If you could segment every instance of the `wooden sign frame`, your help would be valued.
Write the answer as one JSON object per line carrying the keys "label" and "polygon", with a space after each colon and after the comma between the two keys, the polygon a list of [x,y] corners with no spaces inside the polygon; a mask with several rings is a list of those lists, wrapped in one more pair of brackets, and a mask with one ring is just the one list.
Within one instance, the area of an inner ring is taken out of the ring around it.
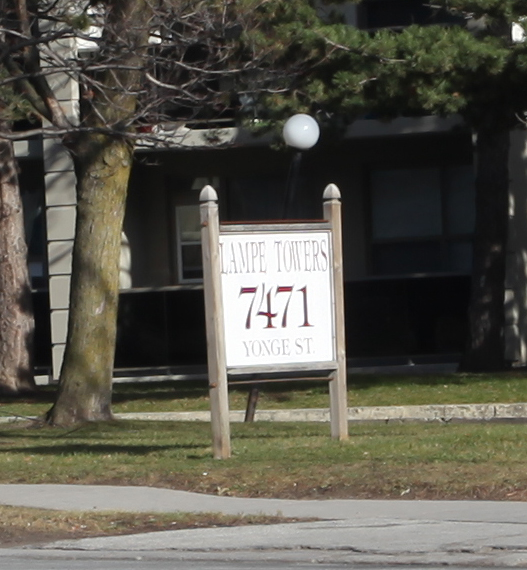
{"label": "wooden sign frame", "polygon": [[[217,193],[211,186],[205,186],[200,195],[200,203],[209,385],[214,458],[227,458],[231,456],[228,392],[228,378],[240,375],[267,376],[279,373],[288,375],[314,371],[329,379],[331,436],[341,440],[348,437],[345,336],[344,315],[340,192],[333,183],[326,187],[323,196],[324,220],[313,222],[289,222],[266,224],[220,224]],[[270,262],[282,253],[281,242],[303,248],[295,268],[285,268],[287,259],[274,263],[274,274]],[[317,298],[323,301],[313,327],[307,312],[308,286],[317,290]],[[319,337],[288,336],[292,328],[287,325],[300,312],[300,323],[296,325]],[[240,318],[240,312],[228,305],[233,297],[238,304],[245,293],[243,332],[236,323]],[[263,317],[267,325],[259,329],[260,339],[252,337],[251,322],[256,317]],[[260,305],[266,299],[267,310],[254,311],[254,302],[258,296]],[[271,309],[271,305],[279,296],[282,303],[277,313]],[[302,286],[295,285],[294,276],[302,269]],[[235,252],[244,250],[253,254],[237,259]],[[276,277],[289,269],[288,278]],[[257,364],[245,364],[244,360],[256,360]],[[274,249],[274,255],[267,255]]]}

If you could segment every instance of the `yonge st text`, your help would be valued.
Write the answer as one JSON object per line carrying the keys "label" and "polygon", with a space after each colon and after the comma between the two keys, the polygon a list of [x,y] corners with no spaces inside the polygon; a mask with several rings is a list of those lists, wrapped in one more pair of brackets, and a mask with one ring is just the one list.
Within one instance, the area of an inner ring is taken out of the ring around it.
{"label": "yonge st text", "polygon": [[334,339],[331,236],[328,230],[278,232],[224,233],[220,235],[220,257],[227,367],[270,365],[333,361],[335,357],[334,350]]}

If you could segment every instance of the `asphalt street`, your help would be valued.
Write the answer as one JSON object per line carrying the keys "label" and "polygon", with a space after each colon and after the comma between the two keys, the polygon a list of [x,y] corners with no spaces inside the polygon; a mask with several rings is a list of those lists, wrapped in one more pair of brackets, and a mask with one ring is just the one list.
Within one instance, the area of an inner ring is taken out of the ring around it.
{"label": "asphalt street", "polygon": [[0,549],[0,567],[10,568],[13,560],[26,560],[26,568],[44,568],[31,561],[48,561],[49,568],[61,569],[64,561],[99,561],[93,568],[103,568],[108,560],[108,568],[118,570],[122,561],[129,563],[128,568],[163,568],[163,560],[170,561],[172,568],[200,569],[200,564],[230,564],[234,570],[264,564],[266,568],[298,568],[298,564],[322,568],[328,564],[335,569],[342,565],[378,567],[408,566],[429,567],[449,565],[478,568],[491,566],[496,568],[527,567],[527,504],[518,502],[327,500],[308,500],[248,499],[205,495],[156,488],[59,485],[0,485],[0,504],[28,506],[75,511],[218,512],[229,514],[280,514],[286,517],[313,517],[318,521],[256,526],[177,530],[135,535],[68,540],[14,549]]}

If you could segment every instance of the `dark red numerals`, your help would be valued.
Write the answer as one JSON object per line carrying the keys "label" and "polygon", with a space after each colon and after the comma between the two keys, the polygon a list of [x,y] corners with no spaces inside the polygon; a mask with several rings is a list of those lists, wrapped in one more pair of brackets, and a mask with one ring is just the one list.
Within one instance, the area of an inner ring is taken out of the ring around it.
{"label": "dark red numerals", "polygon": [[280,293],[289,293],[289,296],[286,302],[282,318],[281,327],[286,329],[287,325],[287,317],[289,305],[292,296],[293,290],[293,286],[277,286],[276,295]]}
{"label": "dark red numerals", "polygon": [[252,310],[256,296],[257,288],[255,287],[241,287],[239,295],[240,296],[243,294],[252,294],[253,296],[247,314],[245,326],[246,330],[251,328],[251,318]]}
{"label": "dark red numerals", "polygon": [[258,310],[257,316],[262,316],[267,317],[267,324],[264,328],[268,329],[276,327],[272,324],[272,319],[276,317],[278,313],[273,313],[271,309],[271,291],[268,291],[266,295],[267,305],[267,311]]}
{"label": "dark red numerals", "polygon": [[312,326],[309,322],[308,317],[308,313],[307,294],[307,285],[302,288],[298,290],[303,294],[303,301],[304,319],[304,323],[300,326],[304,327],[308,327]]}
{"label": "dark red numerals", "polygon": [[[266,318],[267,322],[264,328],[269,329],[277,328],[273,323],[273,319],[281,315],[281,328],[286,328],[288,325],[288,316],[291,300],[295,292],[302,294],[303,324],[296,326],[305,327],[311,327],[308,316],[307,286],[297,289],[292,286],[277,286],[272,296],[273,287],[266,290],[265,283],[261,288],[261,296],[259,305],[255,316],[261,316]],[[251,329],[253,310],[260,287],[241,287],[239,295],[252,295],[245,322],[245,329]],[[287,298],[280,313],[272,311],[273,300],[279,295],[288,294]]]}

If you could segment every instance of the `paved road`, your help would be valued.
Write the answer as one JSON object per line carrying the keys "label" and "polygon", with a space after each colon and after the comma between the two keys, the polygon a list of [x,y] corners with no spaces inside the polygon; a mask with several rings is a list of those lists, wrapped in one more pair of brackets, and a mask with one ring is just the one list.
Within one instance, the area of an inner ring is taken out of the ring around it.
{"label": "paved road", "polygon": [[[8,559],[2,559],[6,569],[13,570],[145,570],[212,570],[263,570],[350,570],[349,564],[322,564],[312,563],[304,564],[281,562],[219,562],[215,561],[212,566],[210,561],[200,562],[183,561],[179,562],[166,558],[145,559],[135,560],[102,558],[52,559],[43,559],[38,557],[26,558],[20,558],[15,555]],[[352,570],[387,570],[387,566],[354,566]],[[478,570],[483,567],[449,567],[449,570]],[[396,570],[416,570],[415,566],[397,566]]]}
{"label": "paved road", "polygon": [[[305,564],[277,562],[257,562],[241,563],[232,561],[225,563],[215,561],[213,565],[209,562],[194,562],[184,561],[179,563],[167,558],[162,559],[140,560],[135,561],[114,559],[105,559],[45,560],[37,558],[29,559],[20,559],[15,556],[9,560],[5,560],[8,570],[142,570],[212,570],[262,570],[350,570],[349,564],[319,564],[315,563]],[[352,570],[386,570],[391,567],[383,566],[354,566]],[[449,567],[449,570],[478,570],[484,567],[469,566],[471,567]],[[397,566],[395,570],[416,570],[415,566]]]}
{"label": "paved road", "polygon": [[73,486],[63,485],[0,485],[0,504],[75,510],[110,510],[156,512],[220,512],[228,514],[280,514],[293,517],[316,517],[319,521],[290,524],[168,531],[137,535],[60,541],[32,549],[0,550],[0,567],[8,567],[9,557],[37,557],[42,560],[88,559],[128,560],[132,565],[139,559],[147,569],[146,561],[153,562],[160,559],[205,563],[228,562],[253,565],[256,561],[268,564],[317,564],[392,566],[396,564],[425,566],[448,565],[510,567],[527,567],[527,504],[516,502],[329,500],[305,501],[230,498],[144,487]]}

